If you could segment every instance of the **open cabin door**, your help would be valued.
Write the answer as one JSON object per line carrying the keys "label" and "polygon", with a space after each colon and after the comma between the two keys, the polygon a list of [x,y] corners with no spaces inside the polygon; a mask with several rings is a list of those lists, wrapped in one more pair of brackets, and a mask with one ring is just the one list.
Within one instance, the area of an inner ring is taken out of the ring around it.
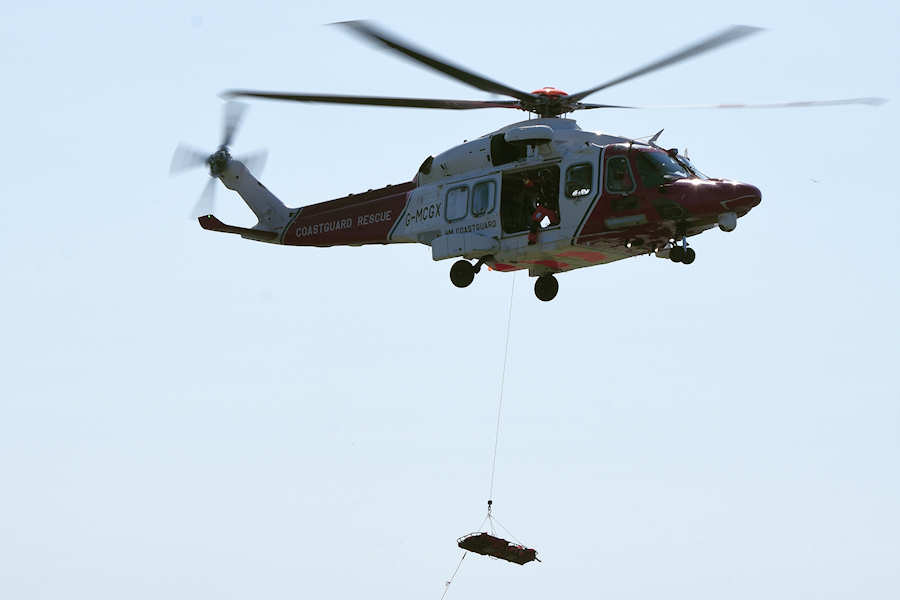
{"label": "open cabin door", "polygon": [[[548,208],[558,215],[560,214],[560,169],[558,164],[553,163],[532,167],[504,172],[501,179],[500,210],[500,221],[503,239],[520,236],[527,237],[534,213],[538,204]],[[543,231],[559,228],[559,223],[542,228]]]}

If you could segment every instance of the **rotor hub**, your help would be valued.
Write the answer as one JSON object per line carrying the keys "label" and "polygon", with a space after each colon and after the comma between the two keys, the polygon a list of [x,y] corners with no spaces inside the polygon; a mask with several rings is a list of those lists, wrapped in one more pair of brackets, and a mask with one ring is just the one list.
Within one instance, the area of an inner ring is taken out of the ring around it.
{"label": "rotor hub", "polygon": [[207,163],[209,167],[211,176],[218,177],[227,169],[228,164],[231,160],[231,156],[227,148],[223,146],[208,158]]}
{"label": "rotor hub", "polygon": [[550,86],[546,86],[538,90],[531,92],[534,95],[545,96],[550,97],[554,97],[569,96],[566,92]]}

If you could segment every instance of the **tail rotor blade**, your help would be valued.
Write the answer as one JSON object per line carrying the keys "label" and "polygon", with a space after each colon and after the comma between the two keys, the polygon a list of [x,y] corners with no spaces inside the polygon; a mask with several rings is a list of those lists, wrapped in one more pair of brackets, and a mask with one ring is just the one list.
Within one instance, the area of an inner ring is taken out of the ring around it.
{"label": "tail rotor blade", "polygon": [[261,174],[266,164],[268,153],[266,150],[261,150],[250,154],[239,157],[235,159],[244,164],[244,165],[257,179]]}
{"label": "tail rotor blade", "polygon": [[217,179],[211,177],[202,192],[190,215],[193,220],[203,216],[214,214],[215,204],[215,191]]}
{"label": "tail rotor blade", "polygon": [[247,104],[233,101],[227,101],[224,107],[224,117],[223,138],[220,146],[229,146],[231,145],[243,119],[243,117],[247,108]]}
{"label": "tail rotor blade", "polygon": [[205,165],[209,154],[193,147],[183,144],[179,144],[174,152],[170,167],[170,175],[175,175]]}

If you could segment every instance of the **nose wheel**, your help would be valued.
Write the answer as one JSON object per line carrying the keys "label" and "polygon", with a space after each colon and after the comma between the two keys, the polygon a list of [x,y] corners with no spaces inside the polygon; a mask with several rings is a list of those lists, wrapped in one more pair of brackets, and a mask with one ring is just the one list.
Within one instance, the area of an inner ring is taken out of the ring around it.
{"label": "nose wheel", "polygon": [[693,263],[696,257],[696,253],[692,248],[688,247],[687,241],[685,237],[683,237],[681,246],[677,245],[671,248],[669,255],[670,260],[676,263],[680,263],[688,265]]}

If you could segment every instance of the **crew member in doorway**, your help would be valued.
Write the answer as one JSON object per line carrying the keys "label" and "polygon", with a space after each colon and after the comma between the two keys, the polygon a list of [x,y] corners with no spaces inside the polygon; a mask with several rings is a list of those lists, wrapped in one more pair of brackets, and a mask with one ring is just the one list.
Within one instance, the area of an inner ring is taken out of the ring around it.
{"label": "crew member in doorway", "polygon": [[541,222],[547,217],[551,226],[559,224],[560,220],[557,212],[552,209],[540,198],[536,198],[534,204],[534,209],[530,219],[528,239],[528,244],[533,245],[537,243],[538,237],[538,232],[541,226]]}

